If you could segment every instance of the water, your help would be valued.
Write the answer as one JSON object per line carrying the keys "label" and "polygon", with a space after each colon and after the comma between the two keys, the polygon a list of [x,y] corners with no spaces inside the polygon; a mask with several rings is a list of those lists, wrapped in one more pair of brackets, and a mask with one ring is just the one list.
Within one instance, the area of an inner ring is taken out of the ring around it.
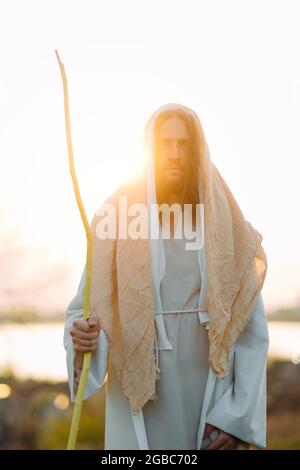
{"label": "water", "polygon": [[31,323],[25,324],[12,323],[0,325],[0,372],[8,368],[13,371],[16,376],[21,379],[30,378],[55,381],[67,381],[66,355],[63,343],[63,323]]}
{"label": "water", "polygon": [[269,355],[270,359],[280,359],[289,360],[296,364],[300,364],[300,322],[268,322],[269,329],[270,341]]}
{"label": "water", "polygon": [[[63,335],[64,323],[33,323],[23,324],[11,323],[0,325],[0,372],[3,372],[6,368],[10,368],[18,378],[23,379],[28,378],[41,379],[52,381],[67,381],[66,354],[63,344]],[[282,359],[294,362],[295,364],[300,363],[300,322],[269,322],[270,345],[269,354],[269,359]]]}

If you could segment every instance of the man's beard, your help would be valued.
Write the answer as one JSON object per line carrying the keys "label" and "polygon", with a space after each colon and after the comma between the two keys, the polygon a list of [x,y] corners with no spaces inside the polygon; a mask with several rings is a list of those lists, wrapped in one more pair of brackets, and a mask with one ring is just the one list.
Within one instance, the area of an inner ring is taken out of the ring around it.
{"label": "man's beard", "polygon": [[166,193],[166,194],[175,193],[180,193],[182,189],[183,185],[183,177],[180,181],[176,180],[175,181],[171,179],[170,180],[166,180],[162,189],[162,191]]}
{"label": "man's beard", "polygon": [[157,204],[160,205],[166,203],[171,195],[174,205],[174,195],[178,195],[178,202],[181,206],[183,211],[184,211],[185,204],[191,205],[192,209],[192,215],[193,223],[197,222],[196,221],[196,206],[199,202],[198,185],[193,181],[190,182],[190,185],[186,180],[187,176],[188,175],[184,174],[180,181],[176,180],[168,179],[164,179],[160,174],[156,180],[156,188]]}
{"label": "man's beard", "polygon": [[184,177],[183,177],[179,180],[167,179],[166,177],[164,180],[163,176],[159,175],[156,179],[157,202],[160,203],[164,202],[170,195],[175,193],[182,194],[182,192],[184,185]]}

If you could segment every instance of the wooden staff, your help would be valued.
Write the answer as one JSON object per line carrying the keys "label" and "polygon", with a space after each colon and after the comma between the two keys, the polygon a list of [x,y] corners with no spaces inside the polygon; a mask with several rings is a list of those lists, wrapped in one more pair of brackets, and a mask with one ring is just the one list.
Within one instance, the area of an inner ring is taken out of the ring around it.
{"label": "wooden staff", "polygon": [[[64,101],[65,123],[69,161],[69,167],[71,175],[77,203],[81,216],[82,221],[85,229],[87,242],[86,263],[86,271],[84,293],[83,318],[88,321],[90,314],[90,302],[91,282],[92,260],[92,238],[90,226],[88,222],[82,201],[75,171],[71,133],[69,109],[69,104],[67,80],[64,66],[60,59],[58,52],[55,50],[61,73],[63,85]],[[69,450],[75,450],[76,442],[78,431],[84,394],[88,378],[91,361],[91,352],[84,352],[83,366],[79,382],[73,413],[71,426],[67,448]]]}

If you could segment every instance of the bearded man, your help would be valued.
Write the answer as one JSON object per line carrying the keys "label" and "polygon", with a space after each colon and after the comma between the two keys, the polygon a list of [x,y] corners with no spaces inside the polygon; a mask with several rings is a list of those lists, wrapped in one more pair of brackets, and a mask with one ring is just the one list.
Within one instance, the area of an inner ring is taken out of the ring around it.
{"label": "bearded man", "polygon": [[[84,268],[76,296],[67,307],[64,335],[71,399],[74,403],[84,352],[92,351],[92,361],[84,400],[106,385],[105,449],[210,450],[241,449],[251,447],[266,448],[266,363],[269,341],[267,322],[261,293],[267,270],[267,260],[262,245],[262,236],[244,217],[228,186],[211,160],[208,147],[200,121],[194,110],[180,104],[169,103],[156,110],[147,121],[144,133],[145,171],[132,181],[125,183],[106,200],[96,213],[91,224],[93,248],[91,299],[91,315],[88,321],[83,320]],[[112,237],[103,237],[103,216],[105,212],[105,225],[118,220]],[[132,219],[137,207],[147,208],[147,218],[144,213],[132,226]],[[162,208],[177,208],[168,221]],[[124,198],[129,209],[124,217]],[[139,237],[137,226],[143,226]]]}

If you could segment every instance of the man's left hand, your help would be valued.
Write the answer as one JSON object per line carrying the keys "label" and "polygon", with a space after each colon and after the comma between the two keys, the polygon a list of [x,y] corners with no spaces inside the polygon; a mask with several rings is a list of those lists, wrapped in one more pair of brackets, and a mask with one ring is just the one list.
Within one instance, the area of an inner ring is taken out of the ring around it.
{"label": "man's left hand", "polygon": [[201,449],[202,450],[232,450],[236,449],[240,441],[239,439],[232,435],[223,431],[223,430],[217,428],[209,424],[206,424],[204,435],[206,437],[212,433],[213,431],[217,431],[218,432],[218,436],[205,448]]}

